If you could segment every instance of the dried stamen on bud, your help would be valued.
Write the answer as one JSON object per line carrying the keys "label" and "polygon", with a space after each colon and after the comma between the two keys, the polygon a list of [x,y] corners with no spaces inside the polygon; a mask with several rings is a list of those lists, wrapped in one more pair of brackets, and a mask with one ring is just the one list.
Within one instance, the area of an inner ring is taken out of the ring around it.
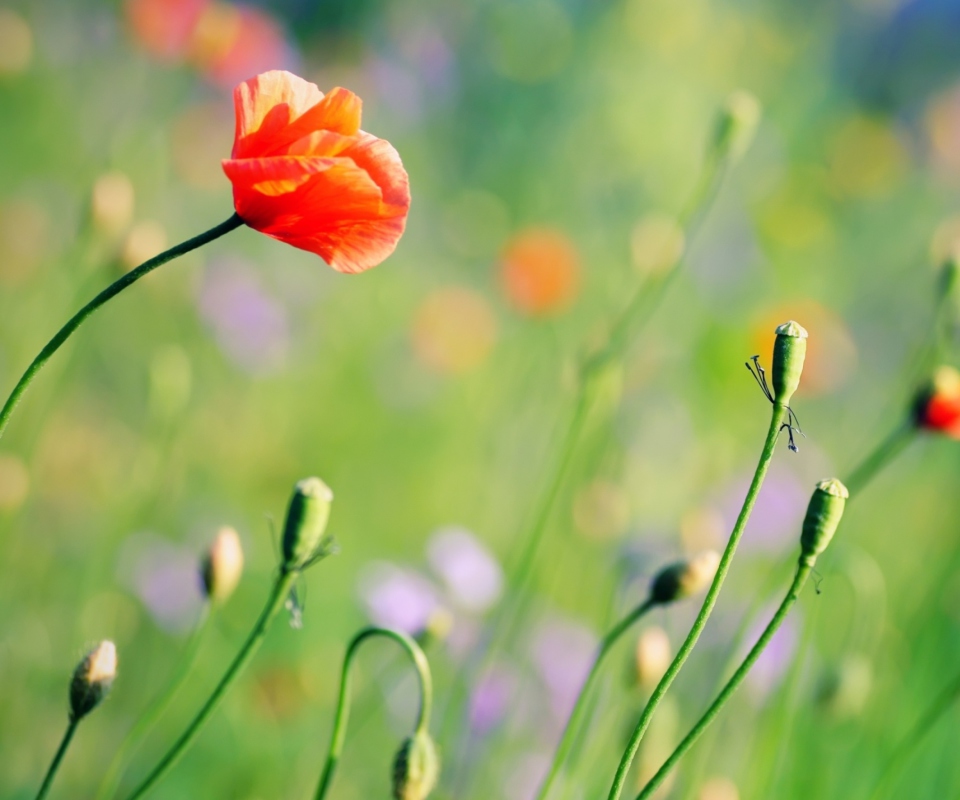
{"label": "dried stamen on bud", "polygon": [[322,550],[324,534],[328,520],[333,493],[323,481],[315,477],[300,480],[296,485],[290,501],[284,526],[282,545],[283,567],[287,572],[302,569],[310,564]]}
{"label": "dried stamen on bud", "polygon": [[706,589],[712,581],[719,565],[720,557],[715,551],[707,550],[692,558],[665,567],[654,578],[651,589],[650,602],[657,604],[665,604],[689,597]]}
{"label": "dried stamen on bud", "polygon": [[727,158],[734,161],[738,160],[750,146],[753,140],[761,118],[761,105],[754,95],[744,90],[737,90],[728,96],[718,116],[713,139],[713,150],[717,158]]}
{"label": "dried stamen on bud", "polygon": [[416,733],[404,741],[394,760],[393,773],[393,797],[397,800],[425,800],[436,785],[439,777],[440,763],[436,747],[430,735],[424,730]]}
{"label": "dried stamen on bud", "polygon": [[109,691],[116,675],[117,663],[116,647],[112,641],[105,640],[100,643],[85,656],[75,669],[71,683],[69,696],[70,704],[70,715],[72,720],[79,721],[100,704]]}
{"label": "dried stamen on bud", "polygon": [[799,385],[805,358],[808,334],[806,330],[795,321],[789,321],[776,328],[771,375],[774,402],[787,406]]}
{"label": "dried stamen on bud", "polygon": [[843,514],[846,500],[849,496],[849,492],[843,483],[837,479],[828,479],[818,483],[810,500],[803,523],[801,538],[801,560],[812,566],[818,555],[826,549],[833,537]]}
{"label": "dried stamen on bud", "polygon": [[935,372],[931,380],[918,394],[914,404],[913,416],[915,424],[919,427],[938,432],[955,439],[960,439],[960,372],[950,366],[940,366]]}
{"label": "dried stamen on bud", "polygon": [[215,539],[201,560],[201,576],[204,592],[208,599],[216,603],[225,603],[236,587],[242,574],[244,562],[243,552],[239,536],[233,528],[226,526],[220,529]]}

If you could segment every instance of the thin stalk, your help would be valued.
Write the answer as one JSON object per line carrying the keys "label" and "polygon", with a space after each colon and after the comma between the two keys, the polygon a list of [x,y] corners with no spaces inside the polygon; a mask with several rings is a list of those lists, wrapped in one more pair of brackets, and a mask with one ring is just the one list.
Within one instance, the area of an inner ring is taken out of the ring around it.
{"label": "thin stalk", "polygon": [[910,443],[916,430],[916,426],[910,418],[894,429],[858,466],[850,476],[846,483],[852,498],[858,493],[891,461]]}
{"label": "thin stalk", "polygon": [[798,597],[813,567],[813,559],[807,558],[798,562],[794,579],[784,599],[757,642],[710,706],[657,772],[644,787],[635,800],[646,800],[654,793],[680,758],[688,751],[720,712],[723,706],[732,696],[780,626]]}
{"label": "thin stalk", "polygon": [[176,258],[220,237],[244,223],[235,213],[228,219],[205,232],[172,247],[130,271],[102,291],[68,320],[33,360],[17,383],[0,411],[0,437],[2,437],[13,411],[38,372],[42,369],[50,358],[85,321],[89,317],[102,306],[125,289],[160,266]]}
{"label": "thin stalk", "polygon": [[117,750],[100,785],[95,800],[107,800],[115,795],[123,772],[124,762],[136,752],[184,684],[194,665],[210,615],[210,607],[208,603],[203,608],[200,618],[185,648],[178,667],[165,689],[159,693],[141,715]]}
{"label": "thin stalk", "polygon": [[36,797],[36,800],[43,800],[47,795],[60,765],[79,724],[80,720],[76,719],[71,716],[66,730],[56,753],[49,767],[41,787]]}
{"label": "thin stalk", "polygon": [[270,623],[283,606],[299,574],[297,570],[281,570],[278,574],[264,609],[237,655],[206,702],[185,730],[150,773],[129,796],[128,800],[136,800],[144,796],[173,766],[199,733],[206,721],[222,700],[227,691],[243,669],[260,647]]}
{"label": "thin stalk", "polygon": [[356,654],[361,644],[372,637],[381,636],[391,639],[400,645],[410,657],[418,674],[421,694],[419,711],[415,725],[415,734],[425,733],[428,728],[432,705],[432,679],[428,661],[422,650],[412,638],[401,632],[387,628],[369,627],[360,631],[349,644],[343,663],[338,704],[327,758],[320,778],[314,800],[323,800],[331,784],[344,747],[350,705],[351,667]]}
{"label": "thin stalk", "polygon": [[536,796],[536,800],[545,800],[563,764],[566,760],[574,743],[587,707],[587,700],[599,671],[600,666],[608,653],[625,632],[629,629],[655,605],[652,600],[647,600],[624,617],[606,634],[601,642],[589,672],[579,693],[556,750],[549,770]]}
{"label": "thin stalk", "polygon": [[925,737],[951,708],[960,695],[960,674],[957,674],[931,704],[915,725],[900,742],[886,761],[886,765],[870,797],[871,800],[877,800],[889,793],[886,789],[888,782],[894,778],[905,762],[921,743]]}
{"label": "thin stalk", "polygon": [[663,697],[682,668],[699,638],[712,611],[746,525],[754,506],[774,452],[780,429],[787,416],[787,406],[775,402],[772,409],[770,425],[756,469],[739,515],[720,561],[716,574],[698,615],[691,629],[670,666],[653,692],[640,718],[620,761],[608,796],[610,800],[616,800],[620,797],[628,772],[651,719]]}

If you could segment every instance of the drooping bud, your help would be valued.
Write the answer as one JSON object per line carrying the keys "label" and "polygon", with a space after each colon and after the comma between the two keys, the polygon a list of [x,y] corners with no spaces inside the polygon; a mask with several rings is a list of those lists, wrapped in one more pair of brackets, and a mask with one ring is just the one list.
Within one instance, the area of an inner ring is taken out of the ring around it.
{"label": "drooping bud", "polygon": [[243,552],[239,536],[232,527],[225,526],[220,529],[215,539],[201,560],[201,576],[204,593],[208,599],[215,603],[225,603],[236,587],[242,574],[244,562]]}
{"label": "drooping bud", "polygon": [[960,439],[960,372],[950,366],[941,366],[936,369],[931,380],[918,394],[914,402],[913,415],[915,424],[919,427],[944,434],[951,438]]}
{"label": "drooping bud", "polygon": [[393,797],[397,800],[425,800],[436,785],[439,777],[440,762],[436,747],[430,735],[425,731],[419,731],[405,740],[395,758],[393,769]]}
{"label": "drooping bud", "polygon": [[283,568],[288,571],[301,569],[316,555],[321,547],[329,515],[333,494],[327,485],[317,477],[302,479],[297,483],[290,501],[284,526],[282,542]]}
{"label": "drooping bud", "polygon": [[101,642],[84,657],[75,669],[71,683],[69,695],[71,720],[79,721],[99,705],[109,692],[116,674],[117,664],[116,648],[112,641],[106,640]]}
{"label": "drooping bud", "polygon": [[734,162],[742,156],[752,143],[761,118],[761,105],[754,95],[744,90],[736,90],[728,96],[721,109],[716,123],[712,145],[714,156],[719,159],[726,158]]}
{"label": "drooping bud", "polygon": [[712,581],[719,565],[720,557],[715,551],[707,550],[692,558],[672,564],[664,568],[655,576],[651,588],[650,601],[656,604],[665,604],[689,597],[706,589]]}
{"label": "drooping bud", "polygon": [[775,402],[788,405],[799,384],[805,358],[808,334],[800,324],[791,320],[777,327],[772,364],[772,382]]}
{"label": "drooping bud", "polygon": [[801,559],[806,563],[812,565],[819,554],[824,551],[832,539],[843,514],[846,500],[849,496],[849,492],[843,483],[837,479],[827,479],[818,483],[809,503],[803,523],[801,538]]}

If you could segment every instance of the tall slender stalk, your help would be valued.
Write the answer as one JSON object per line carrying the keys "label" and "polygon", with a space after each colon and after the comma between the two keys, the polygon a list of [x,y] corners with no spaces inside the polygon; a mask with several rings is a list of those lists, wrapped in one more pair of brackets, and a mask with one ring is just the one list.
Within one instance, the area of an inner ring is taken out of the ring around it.
{"label": "tall slender stalk", "polygon": [[107,800],[114,796],[123,773],[124,762],[136,752],[181,688],[192,670],[210,617],[210,606],[207,602],[185,648],[178,667],[168,684],[154,699],[140,716],[116,752],[100,784],[95,800]]}
{"label": "tall slender stalk", "polygon": [[69,746],[79,724],[80,719],[71,716],[62,740],[46,774],[40,789],[36,796],[36,800],[43,800],[47,795],[64,756]]}
{"label": "tall slender stalk", "polygon": [[243,669],[260,647],[270,623],[283,606],[300,572],[296,569],[281,569],[278,573],[264,609],[237,655],[206,702],[185,730],[155,767],[129,796],[127,800],[136,800],[144,796],[173,766],[196,737],[211,714],[217,708],[227,691]]}
{"label": "tall slender stalk", "polygon": [[432,679],[428,661],[422,650],[412,638],[402,632],[386,628],[369,627],[358,632],[349,644],[343,663],[338,704],[327,757],[315,795],[315,800],[323,800],[331,784],[344,747],[350,706],[351,666],[361,644],[370,638],[381,636],[395,641],[406,651],[415,666],[420,684],[420,706],[415,725],[415,734],[427,733],[432,706]]}
{"label": "tall slender stalk", "polygon": [[852,472],[846,483],[852,496],[856,496],[873,478],[911,442],[916,431],[916,426],[912,419],[908,417],[871,451]]}
{"label": "tall slender stalk", "polygon": [[102,306],[132,284],[162,265],[220,237],[244,223],[237,214],[233,214],[230,218],[208,230],[157,255],[124,275],[97,295],[68,320],[33,360],[17,383],[0,411],[0,438],[8,425],[10,416],[34,378],[52,356],[89,317]]}
{"label": "tall slender stalk", "polygon": [[639,720],[620,761],[608,795],[609,800],[617,800],[621,794],[631,765],[654,713],[696,644],[712,611],[746,525],[754,506],[774,452],[780,429],[787,417],[788,407],[779,402],[773,402],[770,424],[761,454],[752,480],[739,515],[722,556],[712,584],[706,595],[700,611],[691,629],[670,666],[653,692]]}
{"label": "tall slender stalk", "polygon": [[612,627],[602,639],[589,672],[583,684],[554,754],[553,760],[536,796],[536,800],[546,800],[563,763],[566,761],[574,742],[587,707],[587,700],[598,675],[600,666],[611,649],[627,631],[656,604],[651,598],[638,606]]}
{"label": "tall slender stalk", "polygon": [[801,559],[797,566],[793,581],[785,597],[769,623],[754,646],[711,705],[658,771],[637,796],[636,800],[646,800],[657,789],[680,758],[689,750],[710,724],[743,681],[749,671],[780,626],[798,597],[813,567],[813,562]]}

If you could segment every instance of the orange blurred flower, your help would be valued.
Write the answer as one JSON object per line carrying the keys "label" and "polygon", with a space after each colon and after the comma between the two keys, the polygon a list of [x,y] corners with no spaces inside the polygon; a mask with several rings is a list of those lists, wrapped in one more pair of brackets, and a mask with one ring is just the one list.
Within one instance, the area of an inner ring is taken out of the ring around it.
{"label": "orange blurred flower", "polygon": [[928,386],[921,391],[915,404],[914,417],[916,424],[920,427],[944,434],[951,438],[960,439],[960,372],[951,367],[941,366],[936,371]]}
{"label": "orange blurred flower", "polygon": [[574,245],[566,235],[559,231],[547,228],[531,228],[516,235],[506,245],[500,261],[502,287],[509,301],[521,312],[534,316],[541,316],[559,312],[571,303],[578,289],[580,267],[578,254]]}
{"label": "orange blurred flower", "polygon": [[377,265],[392,253],[404,230],[410,202],[408,176],[395,149],[388,142],[360,130],[361,99],[347,89],[335,88],[325,96],[316,86],[286,71],[269,71],[240,84],[235,90],[236,134],[231,158],[223,161],[223,169],[233,185],[235,210],[247,225],[271,237],[321,256],[329,265],[340,272],[357,273]]}
{"label": "orange blurred flower", "polygon": [[143,48],[155,56],[172,60],[182,58],[189,48],[195,28],[210,0],[127,0],[125,7],[127,21],[136,40]]}
{"label": "orange blurred flower", "polygon": [[446,373],[463,373],[477,366],[484,361],[496,340],[497,322],[489,305],[482,295],[466,287],[444,287],[435,290],[428,295],[417,310],[411,330],[411,342],[415,353],[421,362],[435,370]]}

